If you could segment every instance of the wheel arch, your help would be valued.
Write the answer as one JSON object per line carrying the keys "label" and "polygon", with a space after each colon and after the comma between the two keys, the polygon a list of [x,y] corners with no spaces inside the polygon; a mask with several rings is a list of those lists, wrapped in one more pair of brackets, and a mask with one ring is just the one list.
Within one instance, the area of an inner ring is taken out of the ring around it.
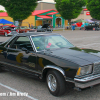
{"label": "wheel arch", "polygon": [[47,67],[46,65],[42,71],[42,78],[45,78],[48,71],[52,70],[56,70],[60,72],[63,76],[66,80],[66,78],[65,71],[61,68],[57,66],[48,65]]}

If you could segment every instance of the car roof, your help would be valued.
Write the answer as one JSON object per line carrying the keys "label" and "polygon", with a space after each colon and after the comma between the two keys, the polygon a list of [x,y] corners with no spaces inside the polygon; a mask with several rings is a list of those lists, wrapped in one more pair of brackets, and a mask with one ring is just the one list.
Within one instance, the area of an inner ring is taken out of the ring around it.
{"label": "car roof", "polygon": [[32,33],[21,33],[16,35],[19,36],[29,36],[36,35],[34,36],[43,35],[61,35],[57,33],[51,33],[47,32],[49,33],[43,32],[34,32]]}

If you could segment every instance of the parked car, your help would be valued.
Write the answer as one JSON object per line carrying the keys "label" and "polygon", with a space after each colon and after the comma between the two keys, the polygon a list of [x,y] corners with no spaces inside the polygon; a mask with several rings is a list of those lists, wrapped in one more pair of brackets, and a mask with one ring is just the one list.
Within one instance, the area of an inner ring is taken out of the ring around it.
{"label": "parked car", "polygon": [[90,23],[90,25],[89,23],[87,27],[86,25],[83,29],[84,30],[99,30],[99,25],[95,23]]}
{"label": "parked car", "polygon": [[34,29],[30,29],[29,27],[25,26],[18,26],[14,28],[20,33],[24,33],[31,32],[36,32],[38,30]]}
{"label": "parked car", "polygon": [[3,35],[7,37],[7,36],[17,34],[19,33],[15,30],[13,29],[15,28],[8,26],[10,25],[1,25],[0,28],[0,35]]}
{"label": "parked car", "polygon": [[56,33],[45,33],[41,32],[39,33],[30,33],[18,34],[13,36],[7,41],[0,44],[0,71],[6,70],[14,72],[18,72],[26,74],[29,76],[37,77],[38,78],[42,80],[44,80],[46,79],[47,86],[51,94],[55,96],[59,96],[64,94],[66,90],[66,82],[71,82],[75,84],[75,88],[80,89],[86,88],[100,83],[100,51],[89,49],[81,49],[76,47],[72,44],[66,39],[61,35]]}
{"label": "parked car", "polygon": [[52,32],[53,31],[53,27],[51,26],[49,25],[51,24],[44,24],[43,26],[39,25],[37,28],[37,32]]}

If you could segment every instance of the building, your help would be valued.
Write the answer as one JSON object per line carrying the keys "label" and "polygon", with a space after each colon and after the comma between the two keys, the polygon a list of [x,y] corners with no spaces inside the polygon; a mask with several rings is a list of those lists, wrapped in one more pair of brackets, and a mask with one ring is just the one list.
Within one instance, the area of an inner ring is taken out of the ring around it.
{"label": "building", "polygon": [[[23,20],[23,24],[21,25],[25,26],[29,26],[27,25],[32,24],[35,26],[41,25],[45,23],[50,23],[54,28],[57,27],[67,27],[68,25],[68,21],[62,18],[61,16],[57,11],[55,7],[56,2],[55,4],[54,0],[47,0],[49,1],[43,0],[38,0],[38,4],[35,10],[35,12],[39,12],[39,13],[35,15],[33,11],[32,14],[32,15],[27,18],[28,19]],[[74,21],[78,19],[92,19],[92,16],[91,18],[89,11],[85,8],[87,7],[83,7],[83,9],[81,13],[76,19],[72,19],[72,21]],[[0,19],[2,18],[6,19],[10,21],[13,21],[13,19],[6,14],[8,13],[3,14],[5,13],[1,13],[0,15]],[[58,13],[53,13],[56,11]],[[43,16],[44,14],[44,18]]]}
{"label": "building", "polygon": [[[55,5],[57,3],[53,2],[48,2],[45,0],[43,1],[38,1],[38,4],[35,10],[45,10],[52,9],[56,10]],[[52,1],[54,0],[51,0]],[[44,2],[45,1],[47,2]],[[50,1],[50,0],[49,0],[49,1]]]}
{"label": "building", "polygon": [[[51,9],[47,10],[36,10],[33,12],[32,13],[27,19],[23,20],[22,25],[23,26],[29,26],[29,24],[33,24],[33,26],[37,26],[42,25],[46,23],[48,23],[54,27],[52,28],[59,27],[63,27],[67,26],[68,21],[62,18],[60,14],[59,14],[57,10]],[[8,16],[7,12],[3,12],[1,13],[0,14],[0,19],[4,18],[5,19],[10,21],[14,21],[13,20],[12,18]]]}

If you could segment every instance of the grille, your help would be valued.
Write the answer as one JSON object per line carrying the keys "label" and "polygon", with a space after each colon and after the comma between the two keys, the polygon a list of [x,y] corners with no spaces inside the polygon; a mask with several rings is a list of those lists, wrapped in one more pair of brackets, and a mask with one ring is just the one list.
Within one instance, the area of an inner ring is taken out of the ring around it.
{"label": "grille", "polygon": [[95,63],[94,65],[93,72],[95,74],[100,73],[100,61],[99,63]]}
{"label": "grille", "polygon": [[36,30],[29,30],[29,32],[34,32]]}

